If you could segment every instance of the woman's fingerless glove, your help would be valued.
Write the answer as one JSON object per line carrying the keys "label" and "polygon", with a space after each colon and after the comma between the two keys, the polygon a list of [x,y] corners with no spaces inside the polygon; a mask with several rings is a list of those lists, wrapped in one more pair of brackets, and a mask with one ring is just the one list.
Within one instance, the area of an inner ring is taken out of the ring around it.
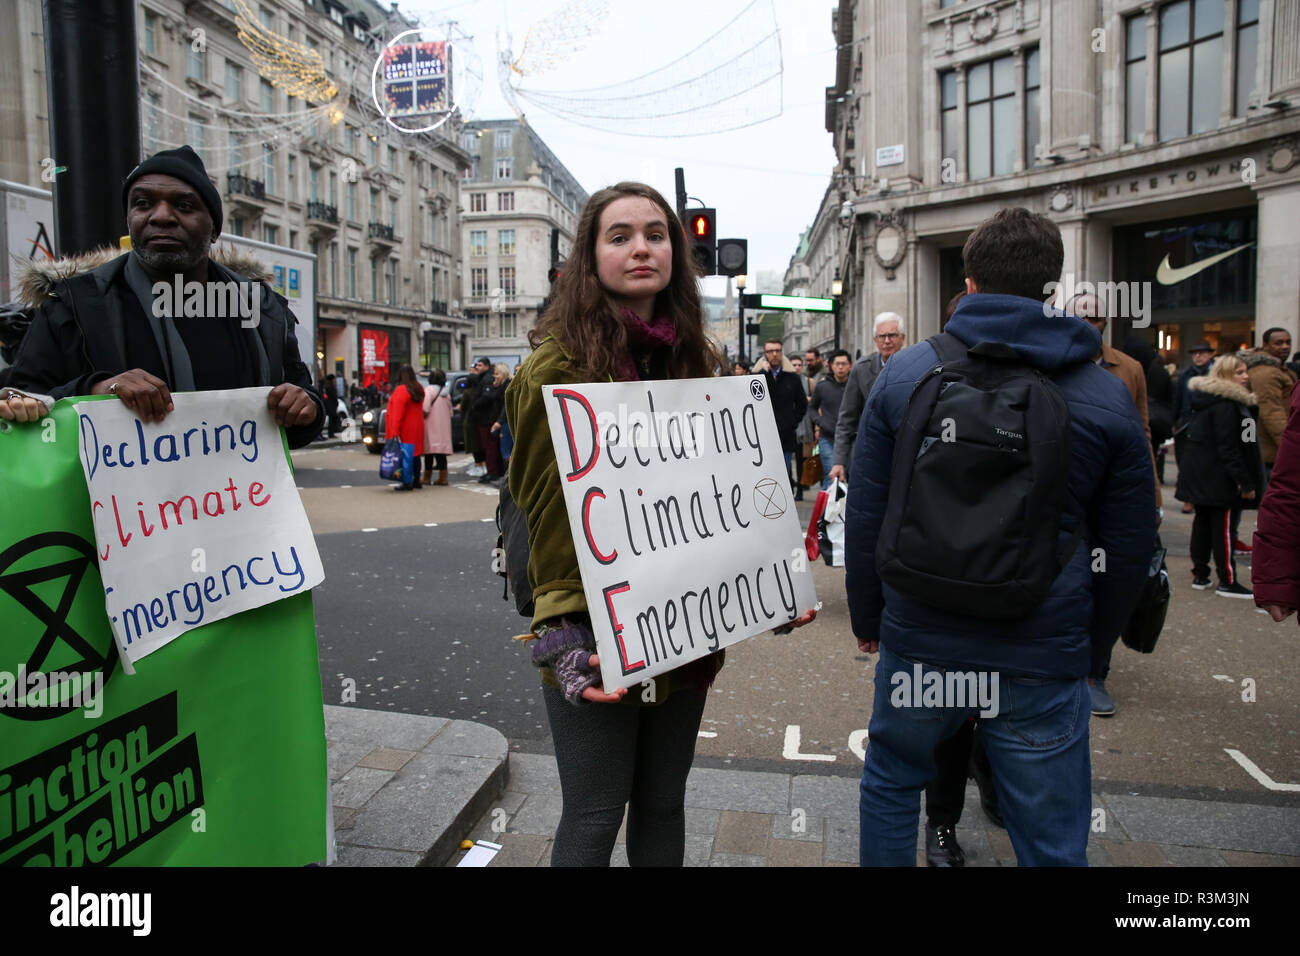
{"label": "woman's fingerless glove", "polygon": [[599,668],[591,668],[588,661],[596,648],[594,635],[590,629],[562,618],[559,627],[539,628],[539,636],[532,648],[533,663],[540,667],[550,667],[554,672],[566,699],[574,705],[583,703],[582,692],[588,687],[598,685],[601,680]]}

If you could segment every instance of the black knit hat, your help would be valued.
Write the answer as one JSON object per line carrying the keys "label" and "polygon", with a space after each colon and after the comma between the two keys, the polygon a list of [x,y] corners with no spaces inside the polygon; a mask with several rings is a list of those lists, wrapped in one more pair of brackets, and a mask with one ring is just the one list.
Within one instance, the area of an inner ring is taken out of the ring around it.
{"label": "black knit hat", "polygon": [[220,234],[223,220],[223,210],[221,198],[208,176],[202,160],[190,146],[185,145],[176,149],[160,151],[142,162],[126,177],[122,191],[123,207],[127,209],[127,198],[132,184],[142,176],[153,173],[171,176],[184,181],[195,189],[203,201],[213,221],[215,229]]}

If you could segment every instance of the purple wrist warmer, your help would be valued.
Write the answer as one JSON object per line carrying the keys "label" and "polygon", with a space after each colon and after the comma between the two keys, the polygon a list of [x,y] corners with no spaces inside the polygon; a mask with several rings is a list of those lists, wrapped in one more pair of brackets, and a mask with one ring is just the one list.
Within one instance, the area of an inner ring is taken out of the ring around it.
{"label": "purple wrist warmer", "polygon": [[538,639],[532,647],[532,657],[534,664],[540,667],[550,667],[555,673],[567,700],[574,704],[582,703],[582,691],[587,687],[599,684],[601,680],[599,669],[588,667],[589,658],[595,651],[595,638],[589,628],[564,620],[562,627],[548,632]]}

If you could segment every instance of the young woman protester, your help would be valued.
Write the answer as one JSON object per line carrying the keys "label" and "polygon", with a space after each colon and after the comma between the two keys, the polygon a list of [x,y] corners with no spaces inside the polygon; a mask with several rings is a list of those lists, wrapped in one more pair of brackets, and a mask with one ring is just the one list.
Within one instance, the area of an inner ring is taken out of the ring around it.
{"label": "young woman protester", "polygon": [[[397,437],[402,444],[412,446],[411,468],[402,474],[403,482],[394,490],[413,490],[419,486],[421,458],[424,450],[424,425],[423,408],[424,392],[411,365],[402,365],[399,370],[399,380],[388,401],[385,422],[385,439]],[[405,469],[407,459],[403,448],[403,468]]]}
{"label": "young woman protester", "polygon": [[[449,391],[446,386],[446,375],[442,369],[433,369],[429,376],[430,384],[425,387],[422,405],[425,431],[423,484],[444,486],[449,485],[447,455],[453,452],[452,435],[452,405]],[[440,473],[436,482],[431,480],[435,465]]]}
{"label": "young woman protester", "polygon": [[1175,436],[1178,467],[1177,499],[1194,504],[1195,514],[1190,543],[1195,589],[1202,590],[1210,588],[1209,563],[1212,554],[1219,580],[1216,593],[1223,597],[1250,598],[1253,592],[1239,582],[1233,550],[1232,509],[1257,508],[1263,484],[1263,468],[1255,421],[1257,400],[1250,390],[1246,365],[1234,355],[1225,355],[1216,360],[1209,373],[1190,380],[1190,417]]}
{"label": "young woman protester", "polygon": [[[543,692],[561,780],[563,808],[552,851],[552,866],[607,866],[627,803],[627,853],[631,865],[679,866],[683,863],[685,787],[708,689],[722,664],[722,652],[698,659],[656,678],[654,703],[643,703],[641,693],[605,693],[541,392],[544,385],[693,378],[725,374],[725,365],[707,341],[693,262],[679,218],[656,190],[643,184],[626,182],[595,192],[580,215],[572,250],[547,311],[529,338],[535,349],[506,391],[507,413],[515,438],[508,488],[527,520],[530,551],[527,575],[534,594],[532,659],[542,670]],[[794,624],[813,620],[812,611]]]}

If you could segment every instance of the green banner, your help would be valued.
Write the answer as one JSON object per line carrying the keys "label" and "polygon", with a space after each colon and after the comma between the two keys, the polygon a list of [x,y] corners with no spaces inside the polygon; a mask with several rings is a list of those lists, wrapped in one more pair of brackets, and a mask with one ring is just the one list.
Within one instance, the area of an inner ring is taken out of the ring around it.
{"label": "green banner", "polygon": [[62,401],[41,424],[0,425],[0,865],[297,865],[326,860],[328,783],[322,702],[311,597],[308,592],[192,630],[136,663],[136,675],[124,675],[107,618],[86,486],[79,458],[75,402]]}

